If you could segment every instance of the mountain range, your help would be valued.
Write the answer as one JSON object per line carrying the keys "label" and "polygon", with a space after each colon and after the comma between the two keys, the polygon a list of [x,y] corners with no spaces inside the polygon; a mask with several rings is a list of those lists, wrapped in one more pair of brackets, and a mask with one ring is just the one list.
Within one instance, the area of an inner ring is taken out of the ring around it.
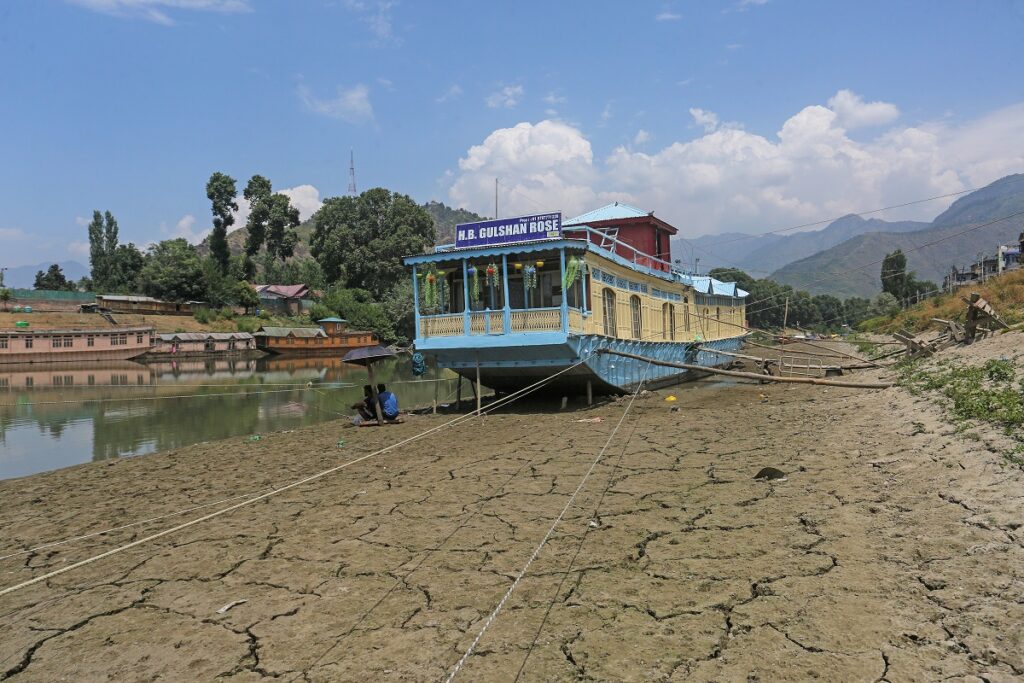
{"label": "mountain range", "polygon": [[907,254],[908,270],[915,271],[918,278],[940,284],[945,273],[954,265],[961,267],[976,259],[978,252],[993,254],[998,244],[1015,243],[1024,223],[1024,217],[1018,216],[979,228],[983,224],[1024,210],[1024,173],[1008,176],[958,199],[931,222],[865,219],[853,214],[837,219],[822,229],[788,235],[728,233],[675,241],[674,253],[686,263],[693,263],[690,254],[700,258],[700,270],[705,272],[714,267],[738,267],[756,277],[764,277],[818,294],[872,297],[880,291],[879,270],[883,257],[898,248]]}
{"label": "mountain range", "polygon": [[[27,265],[8,268],[4,273],[4,287],[30,289],[34,285],[36,273],[40,271],[45,272],[53,263],[52,261],[31,265]],[[73,282],[90,275],[89,267],[75,261],[65,261],[58,263],[66,278]]]}

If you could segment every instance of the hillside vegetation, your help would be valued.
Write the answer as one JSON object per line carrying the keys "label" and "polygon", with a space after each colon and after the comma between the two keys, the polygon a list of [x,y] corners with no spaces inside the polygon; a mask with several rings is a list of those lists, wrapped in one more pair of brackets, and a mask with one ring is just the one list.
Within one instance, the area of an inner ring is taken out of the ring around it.
{"label": "hillside vegetation", "polygon": [[856,236],[830,248],[782,267],[770,276],[773,280],[815,293],[842,296],[854,295],[871,297],[881,289],[876,267],[867,264],[880,263],[887,253],[900,249],[907,255],[909,270],[915,272],[918,278],[939,283],[952,266],[963,266],[976,259],[978,253],[993,254],[998,244],[1015,243],[1024,225],[1024,216],[1018,216],[974,230],[970,229],[1006,216],[1024,211],[1024,173],[1005,177],[959,199],[933,220],[928,228],[909,232],[871,232]]}
{"label": "hillside vegetation", "polygon": [[905,329],[914,332],[920,332],[935,324],[931,322],[931,318],[964,321],[966,305],[961,297],[968,297],[972,292],[976,292],[989,302],[1004,321],[1011,325],[1024,321],[1024,270],[1018,270],[993,279],[983,284],[961,288],[954,292],[931,298],[894,315],[872,318],[863,322],[858,326],[863,332],[890,333]]}

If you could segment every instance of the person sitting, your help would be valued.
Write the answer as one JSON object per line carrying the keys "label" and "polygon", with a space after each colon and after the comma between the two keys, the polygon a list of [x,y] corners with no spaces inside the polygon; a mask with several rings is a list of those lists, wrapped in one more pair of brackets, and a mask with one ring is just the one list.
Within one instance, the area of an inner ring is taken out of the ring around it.
{"label": "person sitting", "polygon": [[374,409],[372,395],[372,388],[370,384],[363,386],[364,396],[363,400],[352,405],[351,408],[357,411],[360,419],[354,419],[354,424],[358,424],[362,421],[372,420],[376,420],[375,410]]}
{"label": "person sitting", "polygon": [[394,393],[387,390],[385,384],[378,384],[377,387],[379,402],[384,419],[388,421],[394,421],[398,419],[399,415],[399,409],[397,397]]}

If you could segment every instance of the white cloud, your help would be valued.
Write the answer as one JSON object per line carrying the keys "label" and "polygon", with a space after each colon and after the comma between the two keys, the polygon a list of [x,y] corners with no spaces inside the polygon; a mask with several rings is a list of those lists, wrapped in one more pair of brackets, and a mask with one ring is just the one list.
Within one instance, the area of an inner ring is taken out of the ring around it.
{"label": "white cloud", "polygon": [[392,0],[345,0],[344,4],[347,9],[357,14],[359,18],[367,27],[378,45],[389,44],[401,44],[401,39],[394,34],[394,24],[391,10],[398,3]]}
{"label": "white cloud", "polygon": [[280,193],[289,197],[291,203],[299,212],[301,220],[305,221],[324,204],[321,200],[319,191],[315,186],[308,184],[304,184],[292,188],[280,189]]}
{"label": "white cloud", "polygon": [[169,235],[169,239],[185,238],[190,244],[197,244],[203,240],[212,228],[207,227],[198,231],[194,230],[196,219],[192,214],[187,214],[177,221],[173,230],[169,230],[165,224],[161,224],[161,231]]}
{"label": "white cloud", "polygon": [[[733,230],[757,232],[985,185],[1009,173],[1024,171],[1024,149],[1006,142],[1024,139],[1024,102],[970,121],[955,124],[945,119],[911,126],[890,125],[868,140],[850,139],[841,114],[831,107],[811,104],[784,120],[775,135],[757,135],[736,124],[721,124],[713,113],[698,109],[690,113],[705,131],[693,140],[673,142],[649,153],[621,146],[597,160],[590,142],[579,129],[551,119],[499,129],[468,150],[450,184],[449,197],[456,204],[485,214],[493,203],[494,177],[501,179],[503,205],[510,213],[562,208],[569,216],[617,199],[654,211],[689,236]],[[879,217],[891,220],[932,218],[952,202],[952,198],[887,212]],[[686,140],[685,128],[676,132]]]}
{"label": "white cloud", "polygon": [[524,93],[524,88],[519,84],[514,86],[504,86],[499,90],[489,95],[485,100],[488,107],[493,108],[501,108],[499,107],[511,108],[515,107],[520,101]]}
{"label": "white cloud", "polygon": [[712,112],[698,108],[690,108],[689,112],[693,118],[695,123],[703,128],[706,133],[714,131],[719,126],[719,120],[716,114]]}
{"label": "white cloud", "polygon": [[251,11],[249,0],[66,0],[71,3],[93,11],[124,18],[137,18],[165,25],[173,25],[176,21],[167,13],[172,10],[185,10],[214,12],[226,14]]}
{"label": "white cloud", "polygon": [[457,84],[453,84],[440,95],[435,101],[439,103],[443,103],[460,97],[463,93],[463,89]]}
{"label": "white cloud", "polygon": [[76,257],[89,257],[90,253],[90,247],[87,242],[77,241],[72,241],[67,246],[67,251],[72,255]]}
{"label": "white cloud", "polygon": [[91,219],[84,217],[80,216],[76,216],[74,220],[75,224],[80,227],[86,227],[91,223]]}
{"label": "white cloud", "polygon": [[358,84],[348,89],[339,86],[337,90],[337,96],[331,99],[321,99],[316,97],[306,85],[300,84],[297,89],[297,94],[309,111],[354,124],[370,121],[374,119],[373,108],[369,98],[369,88],[363,84]]}
{"label": "white cloud", "polygon": [[828,105],[837,115],[838,123],[847,129],[884,125],[895,121],[899,116],[899,110],[895,105],[879,101],[867,103],[858,95],[849,90],[844,89],[839,91],[828,100]]}
{"label": "white cloud", "polygon": [[562,104],[567,102],[567,98],[552,91],[547,94],[542,100],[547,104],[552,105]]}
{"label": "white cloud", "polygon": [[600,121],[598,125],[603,127],[611,120],[613,116],[611,103],[610,102],[605,105],[600,115]]}
{"label": "white cloud", "polygon": [[[280,189],[274,191],[288,196],[292,205],[298,209],[301,221],[305,221],[323,205],[319,189],[310,184],[303,184],[293,187]],[[249,201],[240,194],[236,199],[239,209],[233,213],[235,221],[229,230],[230,233],[245,226],[251,210]]]}
{"label": "white cloud", "polygon": [[666,10],[660,13],[655,17],[656,21],[662,22],[671,21],[677,21],[682,19],[682,15],[678,13]]}
{"label": "white cloud", "polygon": [[643,144],[649,141],[651,136],[646,130],[640,129],[636,134],[633,141],[634,145],[638,146]]}
{"label": "white cloud", "polygon": [[390,79],[379,77],[376,80],[379,85],[385,89],[389,91],[394,91],[394,83]]}
{"label": "white cloud", "polygon": [[23,230],[19,228],[0,228],[0,238],[4,239],[17,240],[25,239],[27,236]]}

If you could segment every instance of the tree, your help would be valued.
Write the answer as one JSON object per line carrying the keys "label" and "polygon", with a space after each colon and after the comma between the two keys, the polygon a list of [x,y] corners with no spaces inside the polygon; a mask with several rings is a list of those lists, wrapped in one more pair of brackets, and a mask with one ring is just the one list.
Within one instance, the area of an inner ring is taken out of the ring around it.
{"label": "tree", "polygon": [[242,254],[235,255],[230,258],[229,267],[229,273],[232,279],[239,281],[251,281],[255,278],[256,264],[246,252]]}
{"label": "tree", "polygon": [[233,212],[238,210],[238,205],[236,201],[237,191],[235,179],[223,173],[216,172],[211,175],[206,187],[206,193],[212,204],[213,226],[209,243],[212,257],[218,265],[222,273],[227,273],[229,264],[230,252],[227,240],[227,233],[234,220]]}
{"label": "tree", "polygon": [[0,300],[3,304],[4,310],[7,311],[9,302],[13,297],[11,290],[6,288],[0,288]]}
{"label": "tree", "polygon": [[132,243],[124,245],[118,245],[109,259],[108,279],[104,291],[108,292],[129,293],[137,291],[139,275],[145,263],[145,258],[142,252]]}
{"label": "tree", "polygon": [[322,302],[329,309],[347,320],[352,328],[374,331],[386,344],[398,341],[394,327],[394,321],[389,315],[384,305],[375,301],[374,296],[368,291],[356,288],[348,289],[335,286],[326,292]]}
{"label": "tree", "polygon": [[272,192],[271,182],[263,176],[254,175],[247,184],[243,194],[250,203],[250,215],[247,223],[248,235],[246,242],[246,253],[250,256],[256,255],[265,243],[268,263],[278,260],[284,261],[292,256],[298,239],[295,229],[300,223],[299,211],[291,205],[290,200],[286,195]]}
{"label": "tree", "polygon": [[234,299],[236,304],[242,306],[247,314],[259,306],[259,298],[257,292],[249,282],[243,281],[238,281],[235,286]]}
{"label": "tree", "polygon": [[843,302],[843,312],[844,322],[848,325],[853,326],[862,321],[872,316],[871,302],[869,299],[858,297],[850,297]]}
{"label": "tree", "polygon": [[108,291],[111,285],[115,254],[118,247],[118,224],[111,212],[107,210],[102,216],[98,210],[94,210],[93,218],[88,227],[88,232],[90,247],[90,262],[92,279],[96,289],[102,291]]}
{"label": "tree", "polygon": [[56,263],[49,266],[48,270],[44,273],[43,271],[37,271],[34,284],[34,289],[39,290],[52,290],[75,291],[76,287],[74,283],[68,280],[65,276],[59,264]]}
{"label": "tree", "polygon": [[201,260],[194,247],[183,238],[178,238],[157,243],[150,248],[139,276],[141,287],[145,294],[162,299],[181,302],[195,300],[201,300],[204,296],[204,274]]}
{"label": "tree", "polygon": [[875,316],[892,315],[900,310],[900,306],[899,302],[895,296],[888,292],[882,292],[877,295],[872,304],[872,312]]}
{"label": "tree", "polygon": [[406,195],[391,192],[382,188],[373,188],[356,197],[330,197],[313,217],[315,226],[311,241],[311,251],[323,269],[327,282],[340,282],[346,287],[367,289],[378,301],[400,280],[408,277],[401,262],[401,256],[419,253],[434,242],[434,223],[431,216]]}
{"label": "tree", "polygon": [[243,193],[244,198],[250,203],[250,213],[246,225],[248,234],[245,247],[247,254],[251,257],[258,253],[265,240],[267,217],[266,198],[272,194],[272,187],[270,181],[261,175],[253,175],[249,181]]}
{"label": "tree", "polygon": [[880,276],[882,287],[882,291],[890,294],[899,300],[904,298],[908,282],[906,270],[907,262],[906,257],[899,248],[893,252],[886,254],[882,263]]}

